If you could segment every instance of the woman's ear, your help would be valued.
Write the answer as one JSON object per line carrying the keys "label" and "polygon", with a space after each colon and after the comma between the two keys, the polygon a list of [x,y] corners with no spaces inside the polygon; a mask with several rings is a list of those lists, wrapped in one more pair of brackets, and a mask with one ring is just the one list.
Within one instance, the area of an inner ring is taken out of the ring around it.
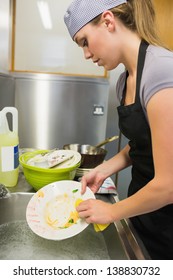
{"label": "woman's ear", "polygon": [[104,25],[107,27],[108,31],[112,32],[113,31],[115,30],[115,18],[112,12],[108,10],[109,11],[104,11],[102,15],[102,22],[104,22]]}

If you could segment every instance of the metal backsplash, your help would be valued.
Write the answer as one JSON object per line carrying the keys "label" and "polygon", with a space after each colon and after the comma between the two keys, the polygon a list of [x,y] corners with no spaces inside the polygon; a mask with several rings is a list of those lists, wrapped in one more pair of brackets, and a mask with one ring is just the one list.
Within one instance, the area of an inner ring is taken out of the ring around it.
{"label": "metal backsplash", "polygon": [[62,148],[64,144],[73,143],[90,144],[94,145],[100,141],[105,139],[106,135],[107,113],[109,89],[109,82],[105,79],[95,79],[75,77],[55,76],[34,74],[32,75],[15,75],[15,106],[17,107],[19,114],[19,131],[20,147],[25,148]]}

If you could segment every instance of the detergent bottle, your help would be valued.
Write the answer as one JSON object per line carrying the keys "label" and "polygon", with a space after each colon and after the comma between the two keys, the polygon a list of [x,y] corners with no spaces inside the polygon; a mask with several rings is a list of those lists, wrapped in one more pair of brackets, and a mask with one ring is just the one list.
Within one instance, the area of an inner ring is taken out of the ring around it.
{"label": "detergent bottle", "polygon": [[[6,186],[7,187],[12,187],[16,186],[18,180],[19,170],[19,148],[18,127],[18,112],[16,108],[12,107],[4,107],[0,113],[0,184],[2,184]],[[11,113],[12,117],[12,130],[9,129],[8,121],[7,117],[7,113]]]}

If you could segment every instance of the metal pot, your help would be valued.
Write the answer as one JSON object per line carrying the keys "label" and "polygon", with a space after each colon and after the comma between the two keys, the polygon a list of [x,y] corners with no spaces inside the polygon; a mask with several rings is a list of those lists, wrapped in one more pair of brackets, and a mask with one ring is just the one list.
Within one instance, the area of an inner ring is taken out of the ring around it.
{"label": "metal pot", "polygon": [[105,143],[111,142],[119,138],[117,137],[119,136],[114,136],[108,138],[95,146],[94,146],[87,144],[67,144],[63,146],[63,149],[73,150],[79,152],[81,155],[81,163],[80,168],[93,168],[102,163],[104,160],[108,151],[102,148],[101,147],[101,146],[107,144]]}
{"label": "metal pot", "polygon": [[80,145],[82,144],[68,144],[64,145],[63,149],[73,150],[79,152],[81,155],[81,163],[80,168],[93,168],[103,162],[107,153],[108,152],[104,149],[103,148],[99,148],[86,144]]}

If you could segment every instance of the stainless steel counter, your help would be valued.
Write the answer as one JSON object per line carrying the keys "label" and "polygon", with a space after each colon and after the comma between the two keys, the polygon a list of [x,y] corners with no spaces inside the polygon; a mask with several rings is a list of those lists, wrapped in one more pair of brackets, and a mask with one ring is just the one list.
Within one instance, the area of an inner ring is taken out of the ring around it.
{"label": "stainless steel counter", "polygon": [[[13,188],[9,188],[9,193],[6,198],[0,198],[0,246],[4,247],[0,254],[0,259],[99,259],[135,260],[138,259],[142,260],[146,259],[150,259],[142,243],[128,220],[122,220],[122,221],[110,224],[103,232],[96,233],[92,225],[90,225],[81,233],[69,239],[60,241],[53,241],[44,239],[34,234],[27,225],[25,216],[27,204],[35,192],[31,186],[26,181],[22,172],[20,172],[17,186]],[[118,196],[111,194],[97,194],[95,198],[111,203],[116,203],[118,200]]]}

